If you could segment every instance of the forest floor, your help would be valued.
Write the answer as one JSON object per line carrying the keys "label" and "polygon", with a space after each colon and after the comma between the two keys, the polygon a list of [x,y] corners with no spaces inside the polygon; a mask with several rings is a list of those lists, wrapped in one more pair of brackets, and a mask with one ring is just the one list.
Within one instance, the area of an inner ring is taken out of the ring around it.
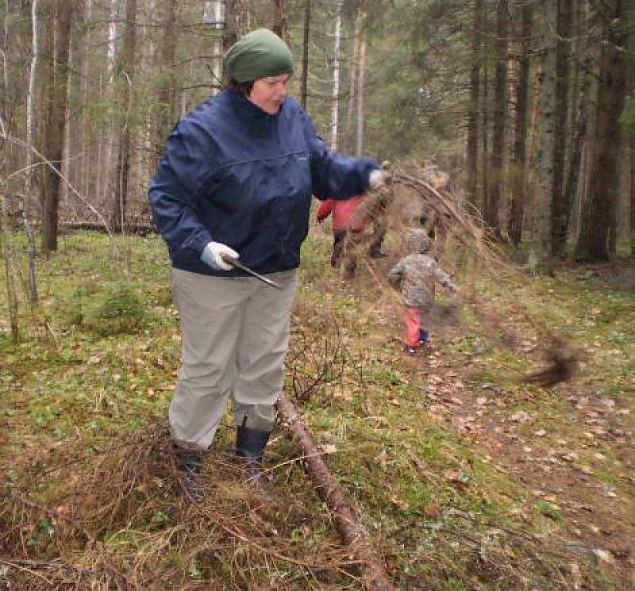
{"label": "forest floor", "polygon": [[[303,249],[302,281],[294,312],[286,385],[332,470],[347,493],[394,583],[402,589],[600,589],[635,588],[635,456],[633,449],[635,370],[635,266],[627,264],[560,268],[555,275],[502,285],[493,278],[456,277],[476,288],[483,316],[499,318],[499,328],[485,327],[473,309],[442,295],[428,323],[432,344],[412,357],[401,352],[399,299],[382,280],[395,258],[395,246],[389,242],[387,259],[363,262],[354,282],[344,283],[328,265],[330,236],[314,229]],[[325,506],[318,499],[282,426],[276,432],[265,459],[272,481],[265,493],[249,485],[231,456],[232,436],[229,418],[220,431],[202,474],[209,493],[203,506],[189,506],[174,490],[174,463],[165,427],[165,417],[179,360],[178,319],[171,303],[166,252],[158,237],[118,239],[116,253],[103,235],[83,233],[62,237],[58,254],[39,265],[40,308],[31,314],[21,305],[21,341],[13,343],[4,319],[0,343],[0,589],[360,589],[362,584],[354,561],[339,540]],[[523,383],[519,377],[539,366],[540,335],[531,318],[566,336],[581,353],[581,372],[571,380],[550,389]],[[521,351],[506,346],[499,329],[507,327],[522,335]]]}

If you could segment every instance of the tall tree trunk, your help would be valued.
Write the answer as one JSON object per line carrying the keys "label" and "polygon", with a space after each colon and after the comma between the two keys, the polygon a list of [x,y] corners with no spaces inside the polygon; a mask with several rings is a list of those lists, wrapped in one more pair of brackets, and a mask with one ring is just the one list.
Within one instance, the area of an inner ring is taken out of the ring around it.
{"label": "tall tree trunk", "polygon": [[573,69],[571,86],[569,114],[569,146],[567,153],[563,194],[566,232],[568,237],[572,234],[573,227],[571,223],[577,202],[584,149],[584,142],[587,135],[591,79],[592,59],[588,51],[588,45],[585,40],[586,26],[586,4],[578,1],[574,11],[574,40],[572,52],[574,58],[570,64]]}
{"label": "tall tree trunk", "polygon": [[176,90],[176,78],[174,70],[176,57],[177,34],[176,29],[176,0],[167,0],[163,2],[163,11],[161,20],[162,34],[158,55],[161,73],[157,91],[157,117],[154,135],[154,151],[157,157],[162,150],[167,136],[177,117]]}
{"label": "tall tree trunk", "polygon": [[212,66],[213,84],[212,95],[219,94],[223,86],[223,55],[224,37],[223,33],[226,16],[225,9],[225,4],[222,0],[204,1],[202,22],[207,27],[214,31],[214,41],[212,42],[213,52]]}
{"label": "tall tree trunk", "polygon": [[556,70],[554,143],[552,189],[551,252],[554,257],[562,255],[567,239],[567,218],[566,205],[563,188],[566,154],[566,125],[568,118],[569,94],[569,72],[570,46],[572,34],[573,0],[558,0],[557,32],[556,49]]}
{"label": "tall tree trunk", "polygon": [[[105,135],[98,139],[98,151],[100,152],[97,194],[101,205],[107,205],[112,191],[115,191],[111,180],[114,172],[116,175],[116,168],[113,162],[113,156],[115,145],[115,139],[119,133],[111,118],[104,127]],[[115,96],[114,86],[117,66],[117,41],[119,34],[119,0],[110,0],[110,10],[106,49],[106,73],[104,83],[100,85],[100,100],[114,101]]]}
{"label": "tall tree trunk", "polygon": [[595,148],[589,174],[589,189],[588,202],[582,213],[581,226],[575,251],[576,260],[585,261],[604,261],[609,259],[609,236],[614,217],[619,187],[619,167],[618,163],[620,130],[619,120],[624,106],[626,83],[626,69],[625,48],[629,37],[626,25],[628,8],[632,7],[632,0],[612,0],[604,3],[607,23],[606,39],[601,48],[599,71],[600,76],[597,94],[597,112],[594,133]]}
{"label": "tall tree trunk", "polygon": [[[7,179],[9,156],[11,146],[8,136],[12,131],[4,125],[8,118],[8,107],[6,93],[9,87],[8,61],[6,55],[9,43],[8,26],[7,20],[8,16],[8,5],[7,3],[3,21],[2,64],[3,70],[2,74],[3,92],[0,97],[0,153],[3,157],[0,157],[0,255],[2,256],[4,269],[7,307],[12,338],[16,343],[19,337],[18,302],[15,283],[13,253],[11,246],[11,236],[7,198]],[[33,23],[36,28],[37,19],[34,15]],[[36,8],[34,14],[38,13]]]}
{"label": "tall tree trunk", "polygon": [[286,32],[285,20],[286,22],[285,5],[284,0],[272,0],[273,8],[273,21],[272,28],[273,32],[279,36],[284,39]]}
{"label": "tall tree trunk", "polygon": [[[366,39],[366,31],[362,28],[362,35],[360,43],[360,57],[358,69],[357,94],[357,123],[356,146],[355,153],[358,157],[362,155],[363,148],[364,126],[365,121],[364,108],[364,92],[367,44]],[[362,23],[365,21],[366,15],[365,12],[362,16]]]}
{"label": "tall tree trunk", "polygon": [[337,150],[338,146],[339,103],[340,101],[340,57],[341,35],[341,25],[343,0],[338,0],[336,6],[336,11],[334,39],[333,76],[332,95],[331,118],[331,132],[330,145],[332,150]]}
{"label": "tall tree trunk", "polygon": [[630,249],[631,257],[635,257],[635,134],[630,135]]}
{"label": "tall tree trunk", "polygon": [[509,237],[516,246],[522,241],[524,210],[526,196],[527,160],[527,134],[529,98],[529,80],[530,66],[529,53],[533,24],[533,5],[527,1],[521,8],[521,32],[518,80],[516,90],[514,152],[511,170],[511,187],[512,191],[511,210],[508,227]]}
{"label": "tall tree trunk", "polygon": [[507,0],[498,0],[496,41],[495,45],[496,51],[495,85],[492,152],[490,161],[492,180],[485,208],[485,221],[495,232],[500,237],[500,225],[499,212],[504,175],[505,151],[505,138],[507,111],[508,40],[509,18]]}
{"label": "tall tree trunk", "polygon": [[557,1],[545,0],[542,4],[542,44],[541,68],[539,80],[540,86],[540,101],[538,109],[535,161],[534,165],[535,175],[534,189],[535,233],[534,257],[536,266],[545,270],[551,270],[551,231],[554,166],[556,90],[556,44],[555,33],[552,29],[552,24],[557,22],[558,12]]}
{"label": "tall tree trunk", "polygon": [[63,147],[67,96],[68,62],[72,3],[62,0],[56,3],[54,21],[55,30],[53,72],[53,84],[50,90],[46,156],[53,168],[47,166],[45,174],[46,180],[42,211],[42,251],[46,254],[57,249],[59,204],[61,184],[61,162],[63,155]]}
{"label": "tall tree trunk", "polygon": [[26,107],[26,156],[24,198],[24,208],[23,212],[25,229],[28,241],[28,276],[29,300],[32,307],[37,306],[38,300],[35,263],[36,247],[34,232],[31,227],[32,211],[32,206],[35,194],[34,154],[33,150],[35,142],[35,114],[34,110],[36,89],[36,83],[39,67],[39,8],[40,4],[39,0],[32,0],[32,57],[29,78]]}
{"label": "tall tree trunk", "polygon": [[349,70],[349,93],[346,114],[346,121],[344,131],[344,135],[346,139],[346,145],[347,149],[352,147],[353,142],[351,137],[352,129],[353,115],[355,111],[356,87],[359,58],[359,53],[361,26],[361,20],[362,14],[359,8],[354,21],[353,34],[353,43],[351,64]]}
{"label": "tall tree trunk", "polygon": [[306,111],[308,100],[308,83],[309,61],[310,26],[311,22],[311,0],[305,0],[305,6],[303,26],[303,41],[302,64],[301,91],[301,102],[302,106]]}
{"label": "tall tree trunk", "polygon": [[578,191],[581,172],[584,141],[587,134],[588,120],[588,111],[590,99],[590,77],[591,59],[586,59],[580,75],[582,77],[579,90],[579,97],[577,101],[577,115],[573,120],[574,130],[569,151],[571,156],[567,170],[567,176],[564,188],[564,211],[565,217],[564,226],[569,234],[573,209]]}
{"label": "tall tree trunk", "polygon": [[468,200],[472,205],[477,206],[478,200],[478,171],[479,103],[481,63],[482,59],[481,48],[482,23],[484,6],[483,0],[474,0],[473,7],[473,16],[471,50],[470,84],[468,110],[467,135],[466,158],[467,175],[466,180],[466,195]]}
{"label": "tall tree trunk", "polygon": [[131,155],[130,142],[130,118],[132,107],[134,58],[136,42],[136,0],[126,0],[126,16],[125,29],[122,49],[115,78],[122,84],[122,106],[124,110],[124,117],[121,125],[115,182],[115,187],[111,209],[110,226],[115,231],[123,231],[124,227],[127,205]]}
{"label": "tall tree trunk", "polygon": [[223,50],[224,54],[238,39],[239,33],[239,28],[236,16],[235,0],[225,0],[225,25],[223,31]]}
{"label": "tall tree trunk", "polygon": [[481,101],[481,111],[482,123],[480,128],[482,152],[481,159],[481,176],[482,182],[481,193],[478,200],[478,206],[483,216],[487,201],[490,186],[489,171],[489,162],[488,160],[489,150],[489,68],[486,60],[483,67],[483,71]]}
{"label": "tall tree trunk", "polygon": [[[15,343],[19,337],[18,302],[15,281],[13,270],[14,263],[13,258],[13,252],[10,245],[11,233],[9,227],[9,222],[8,207],[6,195],[6,172],[4,169],[6,165],[5,158],[0,159],[0,250],[3,259],[4,273],[6,281],[6,292],[8,312],[12,338]],[[0,122],[0,150],[6,150],[6,141],[4,138],[7,132]]]}

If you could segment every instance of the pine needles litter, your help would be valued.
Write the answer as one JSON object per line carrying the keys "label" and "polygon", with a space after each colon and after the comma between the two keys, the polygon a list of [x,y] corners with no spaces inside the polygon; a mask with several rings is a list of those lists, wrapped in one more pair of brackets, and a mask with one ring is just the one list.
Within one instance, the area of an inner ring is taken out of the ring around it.
{"label": "pine needles litter", "polygon": [[[339,545],[326,516],[313,512],[283,487],[276,487],[275,500],[247,483],[242,467],[230,457],[210,452],[202,478],[208,496],[202,505],[192,505],[180,497],[177,489],[178,473],[167,428],[153,427],[118,441],[114,446],[91,457],[69,462],[66,456],[23,477],[22,483],[0,490],[0,583],[4,579],[17,589],[164,589],[168,580],[170,588],[252,588],[259,586],[281,589],[308,589],[336,583],[340,589],[359,587],[354,563]],[[59,486],[42,494],[48,501],[34,500],[26,491],[38,490],[37,481],[41,472],[56,473]]]}

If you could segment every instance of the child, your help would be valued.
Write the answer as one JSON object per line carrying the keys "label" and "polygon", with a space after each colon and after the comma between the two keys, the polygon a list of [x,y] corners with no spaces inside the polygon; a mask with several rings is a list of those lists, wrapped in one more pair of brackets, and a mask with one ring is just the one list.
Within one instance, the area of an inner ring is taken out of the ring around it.
{"label": "child", "polygon": [[360,216],[355,215],[362,201],[361,195],[342,201],[329,199],[322,202],[317,212],[316,217],[318,223],[322,223],[329,215],[333,214],[333,233],[334,237],[333,250],[331,258],[331,266],[338,269],[344,261],[344,279],[351,279],[355,274],[357,264],[356,249],[360,234],[364,228],[364,223]]}
{"label": "child", "polygon": [[418,346],[426,343],[428,338],[428,331],[421,329],[421,311],[428,311],[434,302],[435,282],[438,282],[449,291],[456,291],[456,287],[447,274],[441,269],[433,258],[427,254],[432,242],[423,229],[413,229],[408,233],[407,244],[409,254],[403,257],[391,270],[388,277],[389,283],[401,291],[405,308],[404,314],[405,326],[405,338],[404,353],[415,354]]}

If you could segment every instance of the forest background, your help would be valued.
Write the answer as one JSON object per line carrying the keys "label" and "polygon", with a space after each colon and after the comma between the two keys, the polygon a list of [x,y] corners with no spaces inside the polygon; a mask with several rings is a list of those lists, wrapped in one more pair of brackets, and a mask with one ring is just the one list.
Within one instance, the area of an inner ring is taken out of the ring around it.
{"label": "forest background", "polygon": [[293,93],[306,107],[331,147],[391,160],[420,159],[435,154],[439,165],[451,174],[459,197],[475,204],[495,234],[516,244],[528,238],[538,263],[548,267],[553,257],[572,256],[579,260],[604,260],[616,255],[620,241],[632,240],[635,223],[633,56],[633,4],[630,0],[370,1],[250,1],[209,2],[147,1],[5,1],[3,15],[3,188],[9,217],[25,211],[41,223],[43,252],[56,249],[59,220],[105,222],[111,228],[150,221],[145,191],[174,121],[222,85],[222,52],[244,32],[265,25],[282,34],[292,47],[297,65]]}

